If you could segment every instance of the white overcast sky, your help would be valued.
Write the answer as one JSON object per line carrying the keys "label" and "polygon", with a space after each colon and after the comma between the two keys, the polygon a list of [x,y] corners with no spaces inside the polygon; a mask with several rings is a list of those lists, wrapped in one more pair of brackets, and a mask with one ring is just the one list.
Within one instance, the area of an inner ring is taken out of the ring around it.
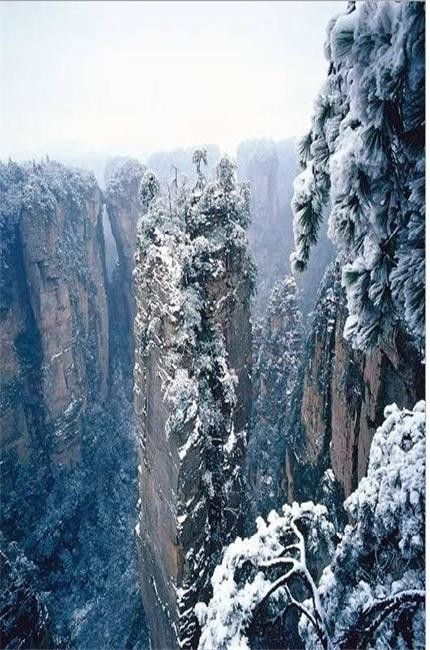
{"label": "white overcast sky", "polygon": [[345,8],[345,2],[305,1],[279,2],[1,2],[0,113],[0,156],[54,153],[64,150],[88,152],[103,151],[134,154],[203,143],[216,143],[223,150],[232,152],[240,141],[254,137],[283,138],[303,133],[308,126],[314,98],[328,70],[323,49],[328,19]]}

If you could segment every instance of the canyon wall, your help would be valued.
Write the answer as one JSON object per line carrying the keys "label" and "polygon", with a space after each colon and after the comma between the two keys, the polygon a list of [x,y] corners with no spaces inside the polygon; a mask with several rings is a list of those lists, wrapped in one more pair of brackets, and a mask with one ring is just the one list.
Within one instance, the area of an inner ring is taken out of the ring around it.
{"label": "canyon wall", "polygon": [[132,371],[134,356],[133,325],[135,314],[135,308],[134,287],[132,277],[136,244],[137,224],[140,213],[139,196],[139,187],[146,168],[134,158],[125,158],[112,161],[107,167],[105,196],[107,212],[116,246],[118,257],[117,264],[112,275],[110,292],[111,296],[111,319],[113,340],[116,356],[122,359],[128,372]]}
{"label": "canyon wall", "polygon": [[[256,297],[254,303],[254,311],[260,317],[266,308],[269,295],[274,283],[284,277],[288,270],[288,250],[291,246],[293,240],[291,226],[291,222],[288,218],[289,207],[288,201],[280,206],[281,199],[279,189],[280,177],[278,173],[280,162],[276,144],[270,140],[242,142],[238,149],[238,163],[239,177],[250,184],[251,192],[251,198],[250,209],[251,219],[248,231],[250,249],[254,257],[257,267]],[[294,171],[293,167],[289,172],[291,176]]]}
{"label": "canyon wall", "polygon": [[[132,251],[128,251],[129,285],[121,287],[107,280],[102,224],[103,197],[92,174],[47,161],[18,165],[12,162],[0,165],[0,404],[1,481],[2,493],[0,551],[4,566],[0,604],[0,635],[10,647],[147,647],[147,635],[139,588],[136,546],[132,533],[136,515],[137,489],[137,449],[130,388],[116,371],[127,341],[132,341],[132,324],[126,310],[114,310],[117,290],[132,300],[131,267]],[[123,229],[135,226],[133,203],[138,188],[131,182],[128,197],[129,214]],[[123,336],[112,345],[112,323]],[[120,231],[120,236],[132,238],[132,234]],[[131,359],[127,374],[132,375]]]}
{"label": "canyon wall", "polygon": [[13,163],[1,166],[2,192],[1,222],[2,286],[0,345],[2,362],[1,385],[1,443],[5,453],[14,452],[22,459],[28,454],[32,436],[43,436],[40,442],[54,465],[72,465],[80,460],[82,417],[91,402],[105,400],[108,388],[108,321],[105,282],[103,241],[101,226],[102,195],[92,174],[67,169],[57,163],[45,162],[19,166]]}
{"label": "canyon wall", "polygon": [[[243,530],[243,469],[245,445],[248,433],[250,406],[251,339],[249,306],[252,283],[250,261],[247,255],[243,216],[247,211],[248,199],[244,188],[237,188],[230,180],[221,180],[194,191],[172,209],[164,199],[154,199],[141,223],[138,239],[136,275],[137,314],[135,324],[136,357],[135,374],[135,403],[139,424],[140,456],[140,513],[137,531],[141,562],[141,585],[153,648],[196,647],[200,635],[193,605],[209,596],[211,574],[224,545]],[[232,171],[227,160],[227,179]]]}
{"label": "canyon wall", "polygon": [[254,327],[253,334],[254,353],[252,426],[246,459],[248,487],[247,491],[248,513],[247,523],[249,532],[253,532],[257,516],[266,516],[273,509],[277,509],[283,504],[284,496],[282,487],[283,481],[286,438],[284,429],[285,413],[289,406],[302,356],[303,338],[303,318],[298,306],[297,286],[295,280],[290,276],[286,276],[283,281],[276,283],[271,293],[265,319],[262,328]]}
{"label": "canyon wall", "polygon": [[404,332],[397,330],[391,342],[366,354],[352,349],[342,334],[347,314],[344,292],[339,279],[339,269],[331,266],[325,275],[313,316],[300,377],[287,415],[286,494],[288,500],[324,499],[324,490],[335,488],[340,501],[352,492],[366,472],[371,442],[376,429],[384,420],[383,414],[385,406],[394,402],[401,408],[412,408],[418,400],[424,398],[424,368],[417,350]]}

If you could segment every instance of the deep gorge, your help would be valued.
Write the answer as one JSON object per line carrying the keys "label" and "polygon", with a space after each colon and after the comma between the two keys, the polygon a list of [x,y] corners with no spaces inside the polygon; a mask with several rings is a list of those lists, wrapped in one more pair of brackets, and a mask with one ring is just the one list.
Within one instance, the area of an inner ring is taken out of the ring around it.
{"label": "deep gorge", "polygon": [[[174,340],[193,335],[190,323],[174,333],[176,316],[163,316],[175,278],[159,257],[141,263],[151,245],[151,230],[138,241],[137,276],[132,273],[141,206],[138,193],[147,168],[131,158],[120,162],[107,180],[103,195],[92,176],[49,161],[23,166],[10,163],[1,168],[5,196],[2,237],[5,289],[2,310],[2,442],[4,451],[2,482],[8,493],[2,528],[10,596],[28,603],[7,631],[11,639],[18,633],[28,644],[54,646],[109,643],[133,648],[146,647],[148,637],[139,592],[138,549],[142,549],[140,573],[144,599],[156,647],[174,646],[176,635],[165,636],[177,606],[179,615],[175,626],[195,646],[197,625],[180,617],[198,602],[192,594],[210,593],[183,564],[188,547],[195,551],[198,532],[204,533],[202,511],[192,512],[209,487],[197,477],[212,476],[215,450],[209,453],[205,472],[197,468],[203,450],[196,446],[194,460],[178,451],[182,469],[162,496],[156,476],[163,460],[173,456],[149,438],[170,420],[157,375],[163,364],[162,376],[183,365],[182,374],[196,373],[184,349],[172,367],[167,355],[176,354]],[[201,291],[208,292],[213,305],[226,304],[215,318],[228,344],[226,362],[239,377],[242,415],[237,411],[235,429],[240,432],[253,415],[248,455],[249,475],[238,480],[238,496],[225,495],[226,502],[207,506],[215,523],[225,508],[237,508],[238,521],[221,524],[228,533],[217,550],[203,547],[222,533],[212,532],[203,542],[201,558],[217,558],[225,541],[253,528],[250,518],[298,498],[302,501],[316,497],[340,518],[342,501],[356,488],[366,469],[372,433],[382,422],[384,405],[391,401],[410,409],[424,393],[421,361],[405,338],[390,349],[382,349],[364,358],[351,349],[342,337],[346,308],[336,266],[328,267],[318,296],[295,299],[295,283],[289,287],[298,315],[301,305],[316,299],[315,313],[296,326],[291,314],[269,314],[287,301],[275,288],[268,312],[268,331],[258,325],[260,312],[254,311],[254,359],[257,376],[251,389],[251,337],[244,338],[245,323],[250,323],[251,289],[245,282],[241,325],[234,297],[228,298],[229,287],[239,288],[243,254],[227,253],[230,235],[211,234],[207,224],[221,216],[207,216],[191,237],[214,237],[219,250],[211,265],[223,259],[227,275],[207,284],[214,270],[200,276]],[[254,247],[264,246],[266,204],[275,201],[264,175],[271,172],[264,159],[260,169],[254,165],[251,187],[257,194],[251,207]],[[167,571],[163,554],[176,539],[183,539],[172,578],[152,578]],[[102,223],[104,208],[109,219],[117,253],[116,263],[106,259]],[[267,363],[278,357],[280,344],[288,347],[287,365],[269,376]],[[276,373],[285,381],[294,369],[286,418]],[[190,599],[176,604],[163,589],[173,579]],[[236,462],[239,473],[245,470],[243,451],[229,459],[228,475],[216,478],[219,492]],[[156,528],[178,508],[180,525],[167,533]],[[14,577],[25,566],[25,584],[13,592]],[[166,230],[160,251],[178,236]],[[263,287],[277,282],[269,265]],[[256,400],[264,398],[270,415],[256,409]],[[169,505],[170,490],[178,490],[177,506]],[[199,400],[206,399],[203,379],[198,379]],[[44,224],[43,238],[33,224],[37,219]],[[134,363],[136,392],[134,414],[132,385]],[[142,439],[153,447],[142,454]],[[200,575],[207,581],[212,563]],[[173,468],[162,470],[171,482]],[[179,445],[187,444],[179,427]],[[269,425],[273,427],[273,439],[266,438]],[[165,621],[157,611],[171,612]],[[112,607],[117,611],[115,620],[108,613]],[[299,326],[301,343],[293,336]],[[109,263],[113,269],[109,278],[105,269]],[[280,343],[287,336],[297,343]],[[165,507],[161,520],[153,517]],[[134,285],[139,289],[134,307]]]}
{"label": "deep gorge", "polygon": [[[424,646],[425,565],[425,141],[424,6],[421,2],[350,2],[328,24],[324,53],[328,71],[314,103],[308,132],[301,138],[244,140],[228,156],[215,144],[121,155],[85,156],[70,164],[46,156],[0,162],[0,445],[2,590],[0,596],[0,648],[156,649],[193,648],[201,650],[398,648],[402,650]],[[203,107],[205,75],[199,76],[195,96]],[[165,87],[156,81],[144,100]],[[178,100],[171,121],[183,109]],[[172,73],[168,83],[181,85]]]}

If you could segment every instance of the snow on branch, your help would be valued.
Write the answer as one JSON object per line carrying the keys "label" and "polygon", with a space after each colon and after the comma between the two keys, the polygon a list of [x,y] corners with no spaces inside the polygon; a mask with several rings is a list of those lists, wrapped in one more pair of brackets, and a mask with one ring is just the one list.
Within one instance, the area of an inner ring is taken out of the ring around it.
{"label": "snow on branch", "polygon": [[374,435],[367,474],[345,504],[350,519],[336,548],[337,536],[324,506],[309,503],[285,505],[280,516],[272,510],[266,521],[257,518],[257,532],[249,538],[239,539],[225,549],[222,561],[216,568],[212,577],[213,596],[208,604],[198,603],[196,612],[202,631],[199,645],[200,650],[236,648],[246,650],[256,634],[260,644],[269,644],[264,621],[280,621],[279,626],[287,625],[290,608],[295,608],[301,615],[298,629],[307,649],[326,648],[331,650],[355,647],[403,647],[399,635],[420,648],[424,638],[424,521],[425,411],[423,402],[419,402],[412,411],[399,409],[395,404],[385,408],[385,421]]}
{"label": "snow on branch", "polygon": [[340,261],[344,269],[343,282],[347,295],[349,316],[344,335],[359,349],[368,349],[387,339],[399,322],[414,336],[418,349],[422,344],[424,322],[425,196],[424,131],[425,119],[424,2],[375,2],[367,0],[359,3],[350,3],[346,11],[330,21],[325,51],[329,64],[328,78],[316,99],[310,132],[299,142],[298,155],[302,171],[295,181],[293,200],[295,250],[291,257],[293,271],[301,271],[306,268],[311,249],[316,244],[325,208],[329,213],[329,234],[337,248]]}

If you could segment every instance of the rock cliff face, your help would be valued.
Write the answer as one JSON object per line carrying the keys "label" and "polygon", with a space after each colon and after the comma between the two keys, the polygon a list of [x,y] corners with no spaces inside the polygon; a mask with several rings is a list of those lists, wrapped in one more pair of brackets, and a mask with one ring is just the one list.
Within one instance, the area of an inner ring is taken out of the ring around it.
{"label": "rock cliff face", "polygon": [[322,497],[329,481],[334,477],[341,498],[350,495],[366,472],[371,442],[376,428],[382,424],[385,405],[395,402],[401,408],[412,408],[418,400],[424,398],[424,369],[418,353],[406,335],[398,330],[391,344],[366,354],[353,350],[342,335],[347,314],[344,294],[336,269],[331,269],[326,274],[315,310],[301,374],[287,419],[286,483],[288,500]]}
{"label": "rock cliff face", "polygon": [[11,163],[1,166],[1,209],[2,299],[0,309],[0,353],[2,360],[1,389],[1,442],[5,453],[11,452],[24,459],[32,445],[32,437],[36,436],[54,465],[70,466],[79,461],[83,414],[92,401],[103,401],[107,394],[108,382],[108,323],[101,218],[102,196],[93,176],[86,173],[69,170],[56,163],[47,162],[24,166]]}
{"label": "rock cliff face", "polygon": [[251,344],[249,305],[251,286],[251,267],[247,254],[243,219],[247,212],[247,197],[244,189],[222,179],[223,164],[232,172],[228,161],[220,162],[218,181],[196,189],[171,209],[163,198],[154,200],[143,220],[138,238],[136,273],[137,314],[135,325],[136,354],[135,377],[135,403],[140,425],[140,516],[137,530],[141,559],[141,586],[153,648],[196,647],[199,635],[198,624],[193,610],[194,604],[209,597],[209,580],[223,545],[242,531],[243,476],[242,469],[249,423]]}
{"label": "rock cliff face", "polygon": [[285,412],[290,403],[302,354],[303,320],[298,305],[296,281],[288,275],[284,280],[276,284],[271,293],[264,323],[261,331],[254,330],[253,343],[256,348],[253,375],[253,398],[252,426],[246,461],[247,467],[249,514],[247,522],[250,532],[254,530],[256,516],[266,516],[271,510],[281,507],[284,501],[283,482],[285,447],[285,433],[284,428]]}
{"label": "rock cliff face", "polygon": [[8,647],[147,647],[146,629],[140,598],[136,548],[132,535],[137,497],[137,450],[133,409],[121,374],[110,373],[116,362],[111,357],[109,317],[112,313],[112,287],[107,284],[102,226],[103,197],[92,174],[70,169],[53,162],[0,165],[0,442],[2,449],[1,477],[2,493],[0,551],[3,566],[0,605],[0,636]]}
{"label": "rock cliff face", "polygon": [[133,365],[134,350],[133,333],[133,326],[135,311],[134,286],[132,280],[132,274],[136,244],[137,223],[141,209],[139,205],[138,194],[139,188],[145,169],[137,160],[131,158],[119,159],[112,169],[108,168],[109,178],[107,179],[105,195],[107,211],[118,254],[118,264],[113,274],[111,291],[112,303],[112,324],[114,332],[120,340],[125,366],[131,369]]}

